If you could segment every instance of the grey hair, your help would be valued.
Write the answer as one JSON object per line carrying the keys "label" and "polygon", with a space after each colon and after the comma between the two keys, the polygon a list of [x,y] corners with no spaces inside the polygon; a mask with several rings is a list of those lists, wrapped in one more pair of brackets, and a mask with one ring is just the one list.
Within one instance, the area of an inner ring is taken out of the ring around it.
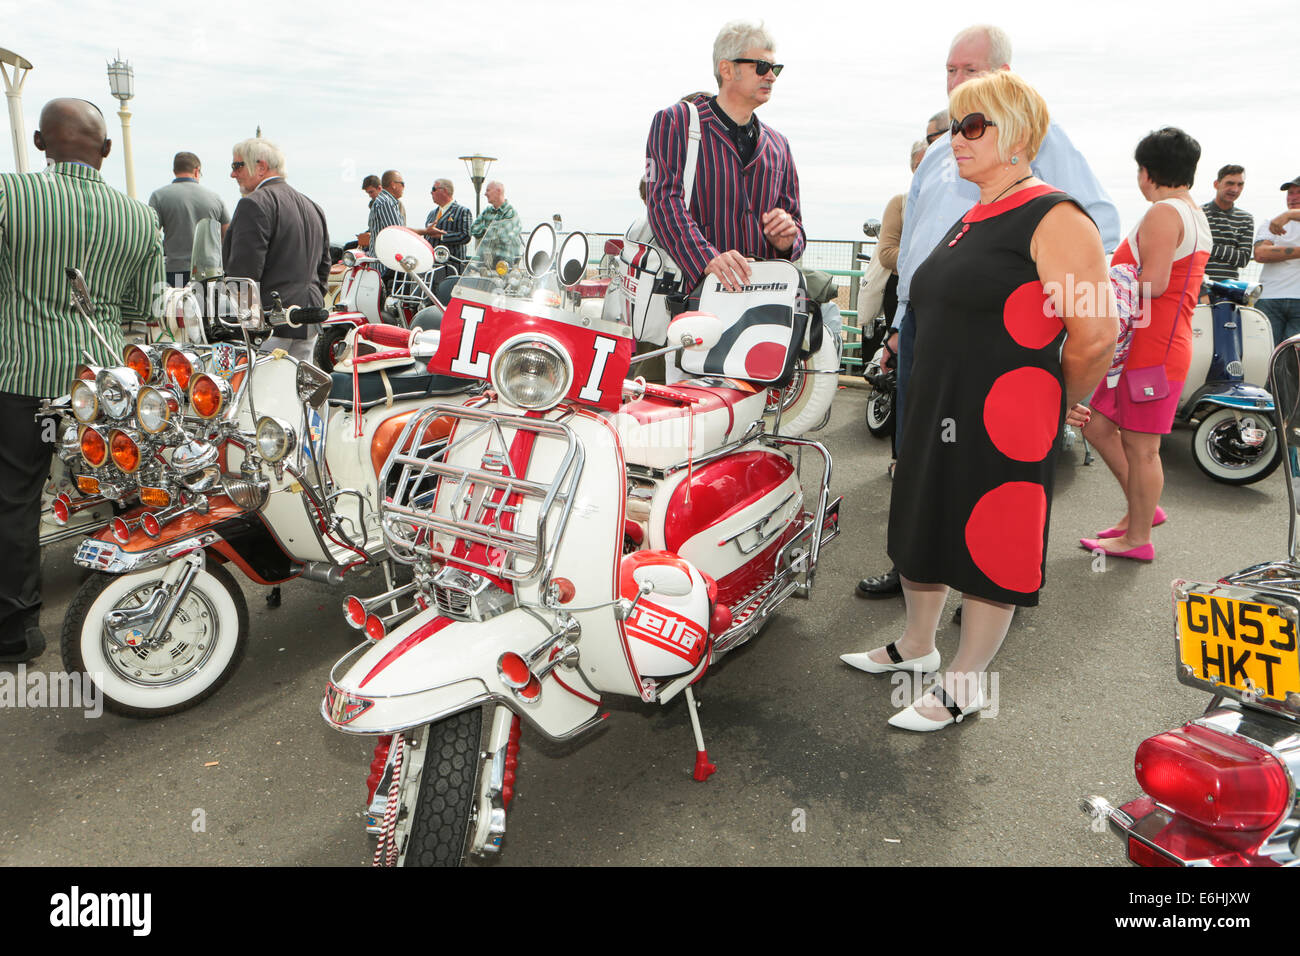
{"label": "grey hair", "polygon": [[927,127],[931,124],[936,124],[941,128],[949,126],[951,121],[948,109],[944,109],[931,116],[927,122]]}
{"label": "grey hair", "polygon": [[919,153],[926,153],[928,146],[924,139],[915,141],[912,145],[909,155],[909,159],[913,158]]}
{"label": "grey hair", "polygon": [[950,50],[962,41],[980,36],[986,37],[989,45],[988,65],[991,70],[1011,65],[1012,51],[1011,40],[1007,33],[998,27],[987,24],[980,24],[964,29],[955,36],[950,46]]}
{"label": "grey hair", "polygon": [[485,183],[484,191],[485,191],[494,187],[500,187],[504,192],[504,184],[497,180],[493,180]]}
{"label": "grey hair", "polygon": [[713,66],[715,78],[720,86],[721,80],[718,64],[722,61],[743,57],[749,49],[775,50],[775,42],[761,20],[757,23],[743,20],[736,20],[728,23],[718,33],[713,46]]}
{"label": "grey hair", "polygon": [[451,179],[439,178],[434,181],[433,188],[436,189],[440,187],[445,189],[450,195],[454,195],[454,185]]}
{"label": "grey hair", "polygon": [[254,165],[259,161],[265,162],[271,172],[281,175],[285,172],[285,158],[283,152],[274,144],[265,138],[250,138],[236,144],[231,151],[247,164]]}

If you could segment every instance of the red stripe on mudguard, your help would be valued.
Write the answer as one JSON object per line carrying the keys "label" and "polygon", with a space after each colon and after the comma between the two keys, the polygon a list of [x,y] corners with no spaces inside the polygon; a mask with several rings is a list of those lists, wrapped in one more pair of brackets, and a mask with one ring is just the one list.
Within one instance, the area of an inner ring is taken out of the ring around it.
{"label": "red stripe on mudguard", "polygon": [[452,623],[452,619],[439,617],[414,631],[383,657],[357,686],[363,687],[382,670],[407,651],[440,631]]}

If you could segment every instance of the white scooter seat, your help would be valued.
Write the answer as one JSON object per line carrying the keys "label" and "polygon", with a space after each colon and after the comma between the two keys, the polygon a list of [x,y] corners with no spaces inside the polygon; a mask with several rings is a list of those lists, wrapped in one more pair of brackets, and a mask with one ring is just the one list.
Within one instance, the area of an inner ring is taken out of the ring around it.
{"label": "white scooter seat", "polygon": [[768,392],[743,381],[718,378],[696,378],[673,384],[672,388],[701,400],[697,404],[688,405],[650,395],[622,405],[613,418],[627,464],[664,469],[701,456],[740,436],[763,415]]}

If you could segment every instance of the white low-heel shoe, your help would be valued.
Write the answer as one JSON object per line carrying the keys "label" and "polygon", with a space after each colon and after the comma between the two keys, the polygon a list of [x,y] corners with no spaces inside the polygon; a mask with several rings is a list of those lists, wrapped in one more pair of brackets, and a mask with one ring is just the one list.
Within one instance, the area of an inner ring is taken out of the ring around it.
{"label": "white low-heel shoe", "polygon": [[904,660],[898,652],[895,644],[891,642],[883,647],[890,659],[890,663],[878,663],[869,657],[870,652],[843,654],[840,659],[851,666],[867,673],[877,674],[898,671],[922,673],[933,672],[939,669],[941,658],[937,648],[930,653],[921,657]]}
{"label": "white low-heel shoe", "polygon": [[926,717],[917,711],[915,703],[900,711],[889,719],[888,723],[897,728],[920,732],[930,732],[942,729],[952,724],[961,722],[966,718],[976,715],[987,706],[982,687],[974,700],[964,710],[960,709],[940,684],[931,689],[928,693],[932,693],[949,712],[951,716],[944,720],[937,721]]}

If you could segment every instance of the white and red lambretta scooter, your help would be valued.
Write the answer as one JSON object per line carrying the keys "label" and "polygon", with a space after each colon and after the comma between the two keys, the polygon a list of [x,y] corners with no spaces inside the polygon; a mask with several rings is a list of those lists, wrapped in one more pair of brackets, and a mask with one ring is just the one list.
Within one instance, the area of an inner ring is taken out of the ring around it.
{"label": "white and red lambretta scooter", "polygon": [[[381,835],[374,861],[409,865],[458,864],[470,854],[498,851],[514,786],[521,721],[551,740],[568,740],[603,723],[602,696],[615,693],[662,705],[684,691],[697,741],[696,780],[712,774],[690,689],[722,655],[752,637],[784,599],[810,590],[821,547],[838,533],[839,500],[829,498],[831,459],[823,445],[763,426],[769,385],[781,386],[804,339],[806,314],[790,307],[749,310],[728,325],[708,313],[686,313],[674,321],[669,342],[687,343],[683,367],[713,373],[666,388],[627,380],[634,344],[626,325],[583,315],[576,286],[586,260],[586,238],[577,232],[567,237],[553,272],[555,237],[544,224],[529,239],[523,270],[504,278],[464,276],[447,308],[429,370],[490,380],[492,400],[479,408],[433,404],[406,427],[423,429],[426,417],[450,416],[456,421],[443,454],[392,454],[382,476],[393,490],[380,515],[391,553],[415,566],[413,583],[367,600],[349,598],[345,609],[354,627],[390,610],[402,624],[377,643],[364,643],[334,666],[322,705],[324,719],[342,732],[380,736],[371,770],[371,830]],[[817,479],[806,490],[799,469],[806,449]],[[754,263],[787,270],[799,279],[790,263]]]}

